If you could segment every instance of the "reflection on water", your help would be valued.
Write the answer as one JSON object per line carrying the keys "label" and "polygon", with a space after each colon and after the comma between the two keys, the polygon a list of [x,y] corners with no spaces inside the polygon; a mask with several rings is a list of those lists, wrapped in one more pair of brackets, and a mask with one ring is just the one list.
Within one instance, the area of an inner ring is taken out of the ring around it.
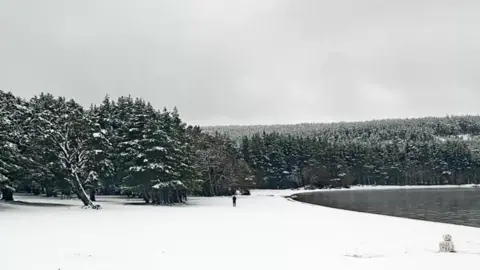
{"label": "reflection on water", "polygon": [[329,192],[319,192],[300,194],[297,195],[297,200],[314,204],[357,211],[380,214],[424,220],[471,226],[476,227],[480,227],[480,189],[476,188],[454,188],[432,189],[400,189],[378,190],[352,190]]}

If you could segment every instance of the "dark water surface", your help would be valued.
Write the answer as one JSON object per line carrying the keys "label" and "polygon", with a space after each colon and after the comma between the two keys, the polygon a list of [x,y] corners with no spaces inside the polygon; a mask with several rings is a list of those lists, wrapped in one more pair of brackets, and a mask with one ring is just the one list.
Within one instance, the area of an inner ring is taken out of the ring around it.
{"label": "dark water surface", "polygon": [[304,202],[331,207],[370,213],[417,219],[461,225],[480,227],[480,188],[441,188],[437,189],[429,188],[424,189],[398,189],[376,190],[351,190],[327,192],[315,192],[311,193],[297,194],[295,199]]}

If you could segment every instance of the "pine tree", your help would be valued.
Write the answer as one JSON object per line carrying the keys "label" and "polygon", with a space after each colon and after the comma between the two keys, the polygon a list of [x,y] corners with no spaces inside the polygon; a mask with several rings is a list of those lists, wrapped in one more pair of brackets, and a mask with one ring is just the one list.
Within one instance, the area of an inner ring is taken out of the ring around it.
{"label": "pine tree", "polygon": [[88,115],[80,105],[71,100],[67,101],[63,98],[54,98],[53,96],[43,94],[38,97],[34,97],[31,102],[32,110],[32,119],[31,123],[37,133],[37,139],[38,144],[43,146],[44,153],[52,159],[53,170],[61,177],[59,181],[66,181],[71,187],[77,196],[85,206],[97,209],[98,208],[90,199],[85,190],[85,186],[95,179],[97,174],[95,171],[89,169],[88,165],[94,157],[94,151],[89,143],[90,138],[95,135],[89,132],[89,126],[91,126],[91,120]]}
{"label": "pine tree", "polygon": [[22,179],[19,178],[23,169],[27,168],[26,160],[23,154],[25,139],[24,133],[25,129],[24,122],[25,124],[27,109],[27,104],[21,99],[16,97],[11,93],[6,93],[0,90],[0,188],[3,200],[9,201],[13,201],[13,192],[18,184],[19,185]]}

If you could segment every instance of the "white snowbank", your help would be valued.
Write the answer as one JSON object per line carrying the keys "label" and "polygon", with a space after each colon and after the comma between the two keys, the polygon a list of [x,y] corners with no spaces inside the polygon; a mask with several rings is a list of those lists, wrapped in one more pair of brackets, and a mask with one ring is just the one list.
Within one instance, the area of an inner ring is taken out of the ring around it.
{"label": "white snowbank", "polygon": [[[252,196],[238,196],[237,207],[233,209],[230,197],[214,198],[191,198],[188,205],[169,207],[123,205],[124,200],[113,198],[98,198],[103,207],[100,211],[61,207],[9,206],[0,212],[0,265],[7,270],[96,270],[205,269],[214,270],[257,269],[261,270],[274,269],[390,269],[451,269],[460,267],[464,269],[477,269],[480,261],[480,229],[340,210],[290,201],[280,196],[271,196],[273,191],[253,191]],[[459,253],[453,254],[436,253],[443,234],[451,234]],[[27,201],[38,201],[43,199],[27,197],[21,199]],[[79,206],[78,201],[58,200],[64,204],[69,202]]]}
{"label": "white snowbank", "polygon": [[251,193],[252,195],[263,196],[290,196],[294,194],[312,192],[334,192],[348,190],[380,190],[403,189],[432,189],[455,188],[473,188],[477,187],[480,188],[480,186],[473,184],[468,184],[464,185],[442,185],[420,186],[416,185],[394,186],[353,186],[348,189],[343,188],[335,189],[324,189],[306,190],[302,188],[298,189],[290,189],[278,190],[272,189],[252,190]]}

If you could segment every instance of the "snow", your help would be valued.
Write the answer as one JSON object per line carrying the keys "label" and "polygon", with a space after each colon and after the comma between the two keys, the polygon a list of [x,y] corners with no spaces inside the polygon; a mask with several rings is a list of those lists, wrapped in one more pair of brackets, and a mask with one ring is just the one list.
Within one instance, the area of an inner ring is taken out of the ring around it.
{"label": "snow", "polygon": [[11,149],[17,149],[17,145],[13,143],[9,142],[6,142],[5,145],[5,147],[7,147]]}
{"label": "snow", "polygon": [[[451,269],[460,267],[464,269],[477,269],[480,261],[480,229],[340,210],[291,201],[279,195],[290,195],[298,191],[254,190],[251,196],[238,196],[237,207],[233,209],[230,197],[202,198],[191,198],[186,205],[169,207],[126,205],[127,200],[116,197],[97,197],[103,209],[98,211],[80,209],[78,200],[48,199],[28,196],[16,198],[29,202],[49,202],[74,205],[69,207],[48,207],[0,204],[0,227],[4,233],[0,235],[0,258],[2,269],[15,270],[68,270],[195,269],[243,269],[356,269],[360,270],[391,269]],[[450,234],[459,253],[453,254],[436,252],[444,234]]]}
{"label": "snow", "polygon": [[374,186],[370,185],[360,186],[353,186],[348,189],[343,188],[331,189],[321,189],[305,190],[304,188],[294,189],[272,189],[252,190],[251,193],[252,195],[263,196],[280,196],[284,197],[289,196],[300,193],[315,192],[336,192],[346,190],[379,190],[402,189],[431,189],[454,188],[479,188],[480,186],[475,184],[466,184],[464,185],[432,185],[428,186],[412,185],[397,186],[393,185],[389,186]]}
{"label": "snow", "polygon": [[[183,187],[187,188],[186,187],[180,180],[174,180],[172,181],[159,183],[151,187],[155,189],[160,189],[166,187],[171,187],[176,188]],[[160,181],[162,180],[157,180]]]}
{"label": "snow", "polygon": [[140,172],[144,171],[144,168],[141,166],[132,166],[128,169],[131,171],[136,172]]}
{"label": "snow", "polygon": [[473,136],[470,134],[458,134],[460,135],[450,136],[446,137],[434,136],[437,140],[444,142],[450,139],[457,139],[465,141],[470,141],[479,137],[474,135]]}
{"label": "snow", "polygon": [[165,165],[164,167],[164,164],[156,163],[149,163],[148,166],[148,168],[153,169],[164,169]]}
{"label": "snow", "polygon": [[461,134],[456,137],[460,138],[462,140],[467,141],[472,140],[472,136],[469,134]]}
{"label": "snow", "polygon": [[151,147],[150,151],[165,151],[166,149],[164,147],[156,146],[152,148]]}
{"label": "snow", "polygon": [[0,174],[0,184],[1,182],[5,182],[9,181],[9,179],[1,173]]}

